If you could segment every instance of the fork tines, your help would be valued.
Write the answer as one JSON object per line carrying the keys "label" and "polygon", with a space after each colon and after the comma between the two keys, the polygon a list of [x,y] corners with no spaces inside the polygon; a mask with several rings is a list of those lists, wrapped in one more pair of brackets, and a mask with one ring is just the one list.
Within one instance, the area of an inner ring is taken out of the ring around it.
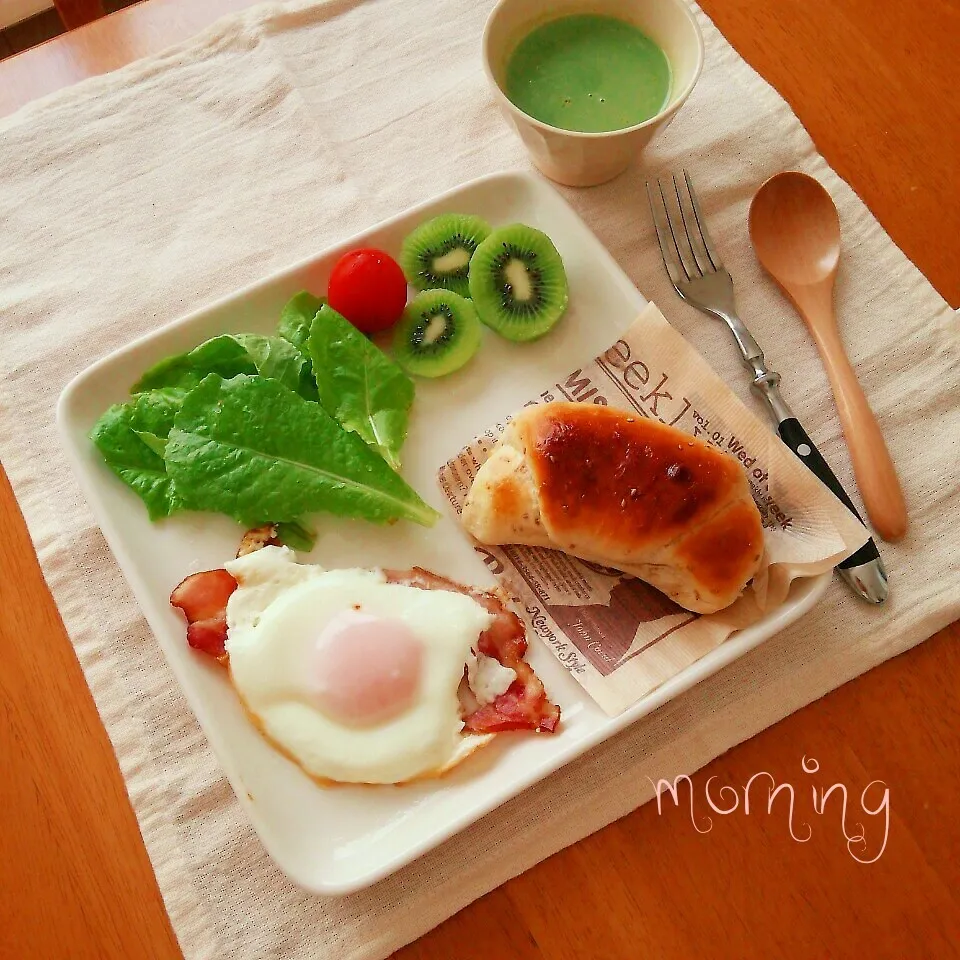
{"label": "fork tines", "polygon": [[684,282],[722,270],[723,265],[709,234],[688,172],[683,169],[681,182],[674,173],[665,178],[657,180],[652,190],[650,181],[646,182],[646,190],[659,245],[664,264],[670,279],[675,288]]}

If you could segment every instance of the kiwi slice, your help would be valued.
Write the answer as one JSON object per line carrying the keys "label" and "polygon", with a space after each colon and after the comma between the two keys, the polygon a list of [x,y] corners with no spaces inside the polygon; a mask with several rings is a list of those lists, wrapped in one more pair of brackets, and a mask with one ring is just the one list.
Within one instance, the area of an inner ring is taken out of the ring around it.
{"label": "kiwi slice", "polygon": [[395,329],[393,339],[393,354],[397,362],[410,374],[432,378],[443,376],[461,368],[478,350],[482,334],[482,327],[473,304],[465,298],[451,291],[443,290],[430,290],[418,294],[407,306]]}
{"label": "kiwi slice", "polygon": [[451,290],[465,297],[469,297],[468,272],[469,262],[478,245],[490,234],[490,225],[478,216],[457,214],[442,214],[420,225],[403,242],[400,255],[400,264],[409,283],[421,290],[440,288]]}
{"label": "kiwi slice", "polygon": [[553,327],[564,313],[568,302],[568,285],[561,257],[550,239],[543,232],[522,224],[514,224],[494,230],[479,246],[470,262],[469,275],[469,289],[481,321],[509,340],[526,341],[541,337]]}

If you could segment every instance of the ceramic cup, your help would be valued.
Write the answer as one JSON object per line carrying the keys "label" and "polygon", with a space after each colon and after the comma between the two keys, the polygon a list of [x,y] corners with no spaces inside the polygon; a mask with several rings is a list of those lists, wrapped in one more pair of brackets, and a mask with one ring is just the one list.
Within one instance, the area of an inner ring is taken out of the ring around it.
{"label": "ceramic cup", "polygon": [[[536,167],[550,179],[569,186],[593,186],[621,174],[657,132],[667,125],[691,93],[702,68],[704,53],[703,39],[696,21],[684,0],[500,0],[487,20],[482,42],[482,60],[499,106],[524,143]],[[670,95],[660,113],[641,123],[615,131],[595,133],[569,131],[539,121],[517,108],[504,93],[507,62],[519,43],[530,31],[547,21],[567,15],[587,13],[609,15],[631,22],[659,45],[669,60],[672,76]]]}

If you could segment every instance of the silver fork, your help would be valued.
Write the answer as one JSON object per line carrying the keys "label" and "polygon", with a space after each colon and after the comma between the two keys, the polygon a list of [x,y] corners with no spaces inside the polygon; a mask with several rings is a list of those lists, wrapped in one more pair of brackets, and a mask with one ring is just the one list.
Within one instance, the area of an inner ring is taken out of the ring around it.
{"label": "silver fork", "polygon": [[[781,438],[808,468],[860,519],[859,514],[834,474],[779,393],[780,375],[767,367],[761,347],[736,313],[733,279],[726,269],[710,236],[688,173],[684,169],[682,184],[671,174],[665,191],[663,181],[657,179],[655,191],[646,183],[647,195],[663,262],[672,285],[681,298],[696,308],[723,321],[733,334],[745,365],[752,374],[752,389],[765,404]],[[887,575],[875,543],[871,539],[838,566],[837,571],[859,595],[873,603],[882,603],[888,595]]]}

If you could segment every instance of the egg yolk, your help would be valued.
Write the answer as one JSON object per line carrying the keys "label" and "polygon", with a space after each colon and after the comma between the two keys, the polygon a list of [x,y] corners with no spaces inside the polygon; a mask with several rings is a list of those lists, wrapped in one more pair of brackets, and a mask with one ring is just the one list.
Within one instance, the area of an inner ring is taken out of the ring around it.
{"label": "egg yolk", "polygon": [[348,610],[333,618],[320,633],[313,650],[311,670],[314,690],[319,707],[330,717],[355,726],[369,726],[391,719],[411,706],[416,699],[423,666],[423,645],[406,623],[398,618],[372,616],[355,610]]}

